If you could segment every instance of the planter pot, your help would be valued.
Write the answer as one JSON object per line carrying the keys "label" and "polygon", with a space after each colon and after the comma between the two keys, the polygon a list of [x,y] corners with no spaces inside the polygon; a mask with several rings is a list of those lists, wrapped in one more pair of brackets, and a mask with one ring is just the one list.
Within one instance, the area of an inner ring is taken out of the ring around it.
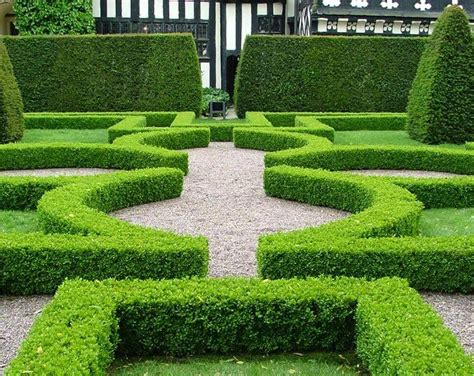
{"label": "planter pot", "polygon": [[217,115],[221,115],[225,120],[227,110],[227,106],[225,101],[217,101],[215,102],[213,101],[209,103],[209,117],[212,118]]}

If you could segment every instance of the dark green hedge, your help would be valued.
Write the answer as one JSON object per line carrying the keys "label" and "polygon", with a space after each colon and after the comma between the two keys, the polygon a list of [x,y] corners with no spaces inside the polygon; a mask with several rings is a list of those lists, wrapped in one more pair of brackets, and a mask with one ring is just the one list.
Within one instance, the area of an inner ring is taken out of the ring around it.
{"label": "dark green hedge", "polygon": [[474,141],[474,39],[467,14],[459,7],[452,6],[446,8],[435,24],[435,29],[427,44],[422,56],[409,98],[407,130],[413,139],[430,144],[449,143],[463,143],[467,141]]}
{"label": "dark green hedge", "polygon": [[23,117],[23,103],[13,71],[7,50],[3,43],[0,42],[0,144],[17,141],[21,139],[23,135],[24,122]]}
{"label": "dark green hedge", "polygon": [[439,317],[406,282],[398,279],[384,279],[372,282],[349,278],[269,281],[265,280],[229,278],[158,281],[108,281],[101,282],[67,281],[59,289],[54,299],[44,310],[6,372],[7,376],[28,372],[34,374],[62,374],[66,368],[70,374],[105,374],[114,357],[118,343],[121,351],[130,354],[155,354],[188,355],[207,353],[235,353],[247,352],[266,353],[288,351],[307,351],[317,349],[350,349],[355,345],[357,354],[372,374],[399,374],[408,375],[443,374],[470,375],[474,372],[471,360]]}
{"label": "dark green hedge", "polygon": [[88,112],[95,111],[192,111],[199,114],[202,94],[200,69],[194,40],[191,35],[175,34],[161,35],[74,36],[51,36],[3,38],[8,49],[27,112],[66,111]]}
{"label": "dark green hedge", "polygon": [[246,111],[271,111],[280,112],[297,111],[308,112],[331,111],[356,112],[403,112],[406,107],[408,94],[425,42],[422,38],[352,37],[302,37],[250,36],[246,40],[239,65],[234,96],[239,117],[244,117]]}

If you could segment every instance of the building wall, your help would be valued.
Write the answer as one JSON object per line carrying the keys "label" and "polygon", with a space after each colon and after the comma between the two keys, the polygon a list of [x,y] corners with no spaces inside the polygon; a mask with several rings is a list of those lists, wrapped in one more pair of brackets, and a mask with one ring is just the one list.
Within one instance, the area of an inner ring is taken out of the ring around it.
{"label": "building wall", "polygon": [[[260,2],[245,2],[238,0],[230,2],[211,0],[93,0],[93,13],[97,21],[97,33],[113,33],[136,32],[144,33],[167,32],[189,32],[193,33],[197,41],[204,86],[228,88],[229,82],[228,59],[232,59],[230,69],[235,69],[235,60],[239,55],[247,35],[256,33],[269,34],[278,34],[285,33],[286,25],[287,2],[283,1],[271,0]],[[288,4],[294,7],[294,0],[289,0]]]}
{"label": "building wall", "polygon": [[0,4],[0,35],[9,35],[10,33],[10,24],[14,19],[14,18],[10,16],[13,14],[13,11],[11,3],[4,3]]}

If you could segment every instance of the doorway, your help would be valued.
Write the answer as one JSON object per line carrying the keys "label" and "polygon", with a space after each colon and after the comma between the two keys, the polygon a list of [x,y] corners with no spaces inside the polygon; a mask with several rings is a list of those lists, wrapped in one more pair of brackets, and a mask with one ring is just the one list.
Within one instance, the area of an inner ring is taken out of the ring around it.
{"label": "doorway", "polygon": [[227,57],[226,64],[226,86],[225,90],[229,93],[232,101],[233,103],[234,89],[235,81],[237,70],[237,68],[240,56],[238,55],[232,55]]}

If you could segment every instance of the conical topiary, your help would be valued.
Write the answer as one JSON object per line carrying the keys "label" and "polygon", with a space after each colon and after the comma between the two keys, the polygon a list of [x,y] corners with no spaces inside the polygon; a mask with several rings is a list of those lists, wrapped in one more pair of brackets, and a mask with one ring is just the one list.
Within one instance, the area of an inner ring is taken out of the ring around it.
{"label": "conical topiary", "polygon": [[422,55],[409,97],[407,112],[407,129],[411,138],[428,144],[449,143],[463,143],[474,139],[474,42],[466,13],[460,7],[450,6],[441,14],[436,23],[434,31],[428,42]]}
{"label": "conical topiary", "polygon": [[13,70],[8,54],[7,50],[4,44],[0,42],[0,144],[5,143],[13,142],[21,139],[23,135],[23,105],[21,95],[14,75]]}

